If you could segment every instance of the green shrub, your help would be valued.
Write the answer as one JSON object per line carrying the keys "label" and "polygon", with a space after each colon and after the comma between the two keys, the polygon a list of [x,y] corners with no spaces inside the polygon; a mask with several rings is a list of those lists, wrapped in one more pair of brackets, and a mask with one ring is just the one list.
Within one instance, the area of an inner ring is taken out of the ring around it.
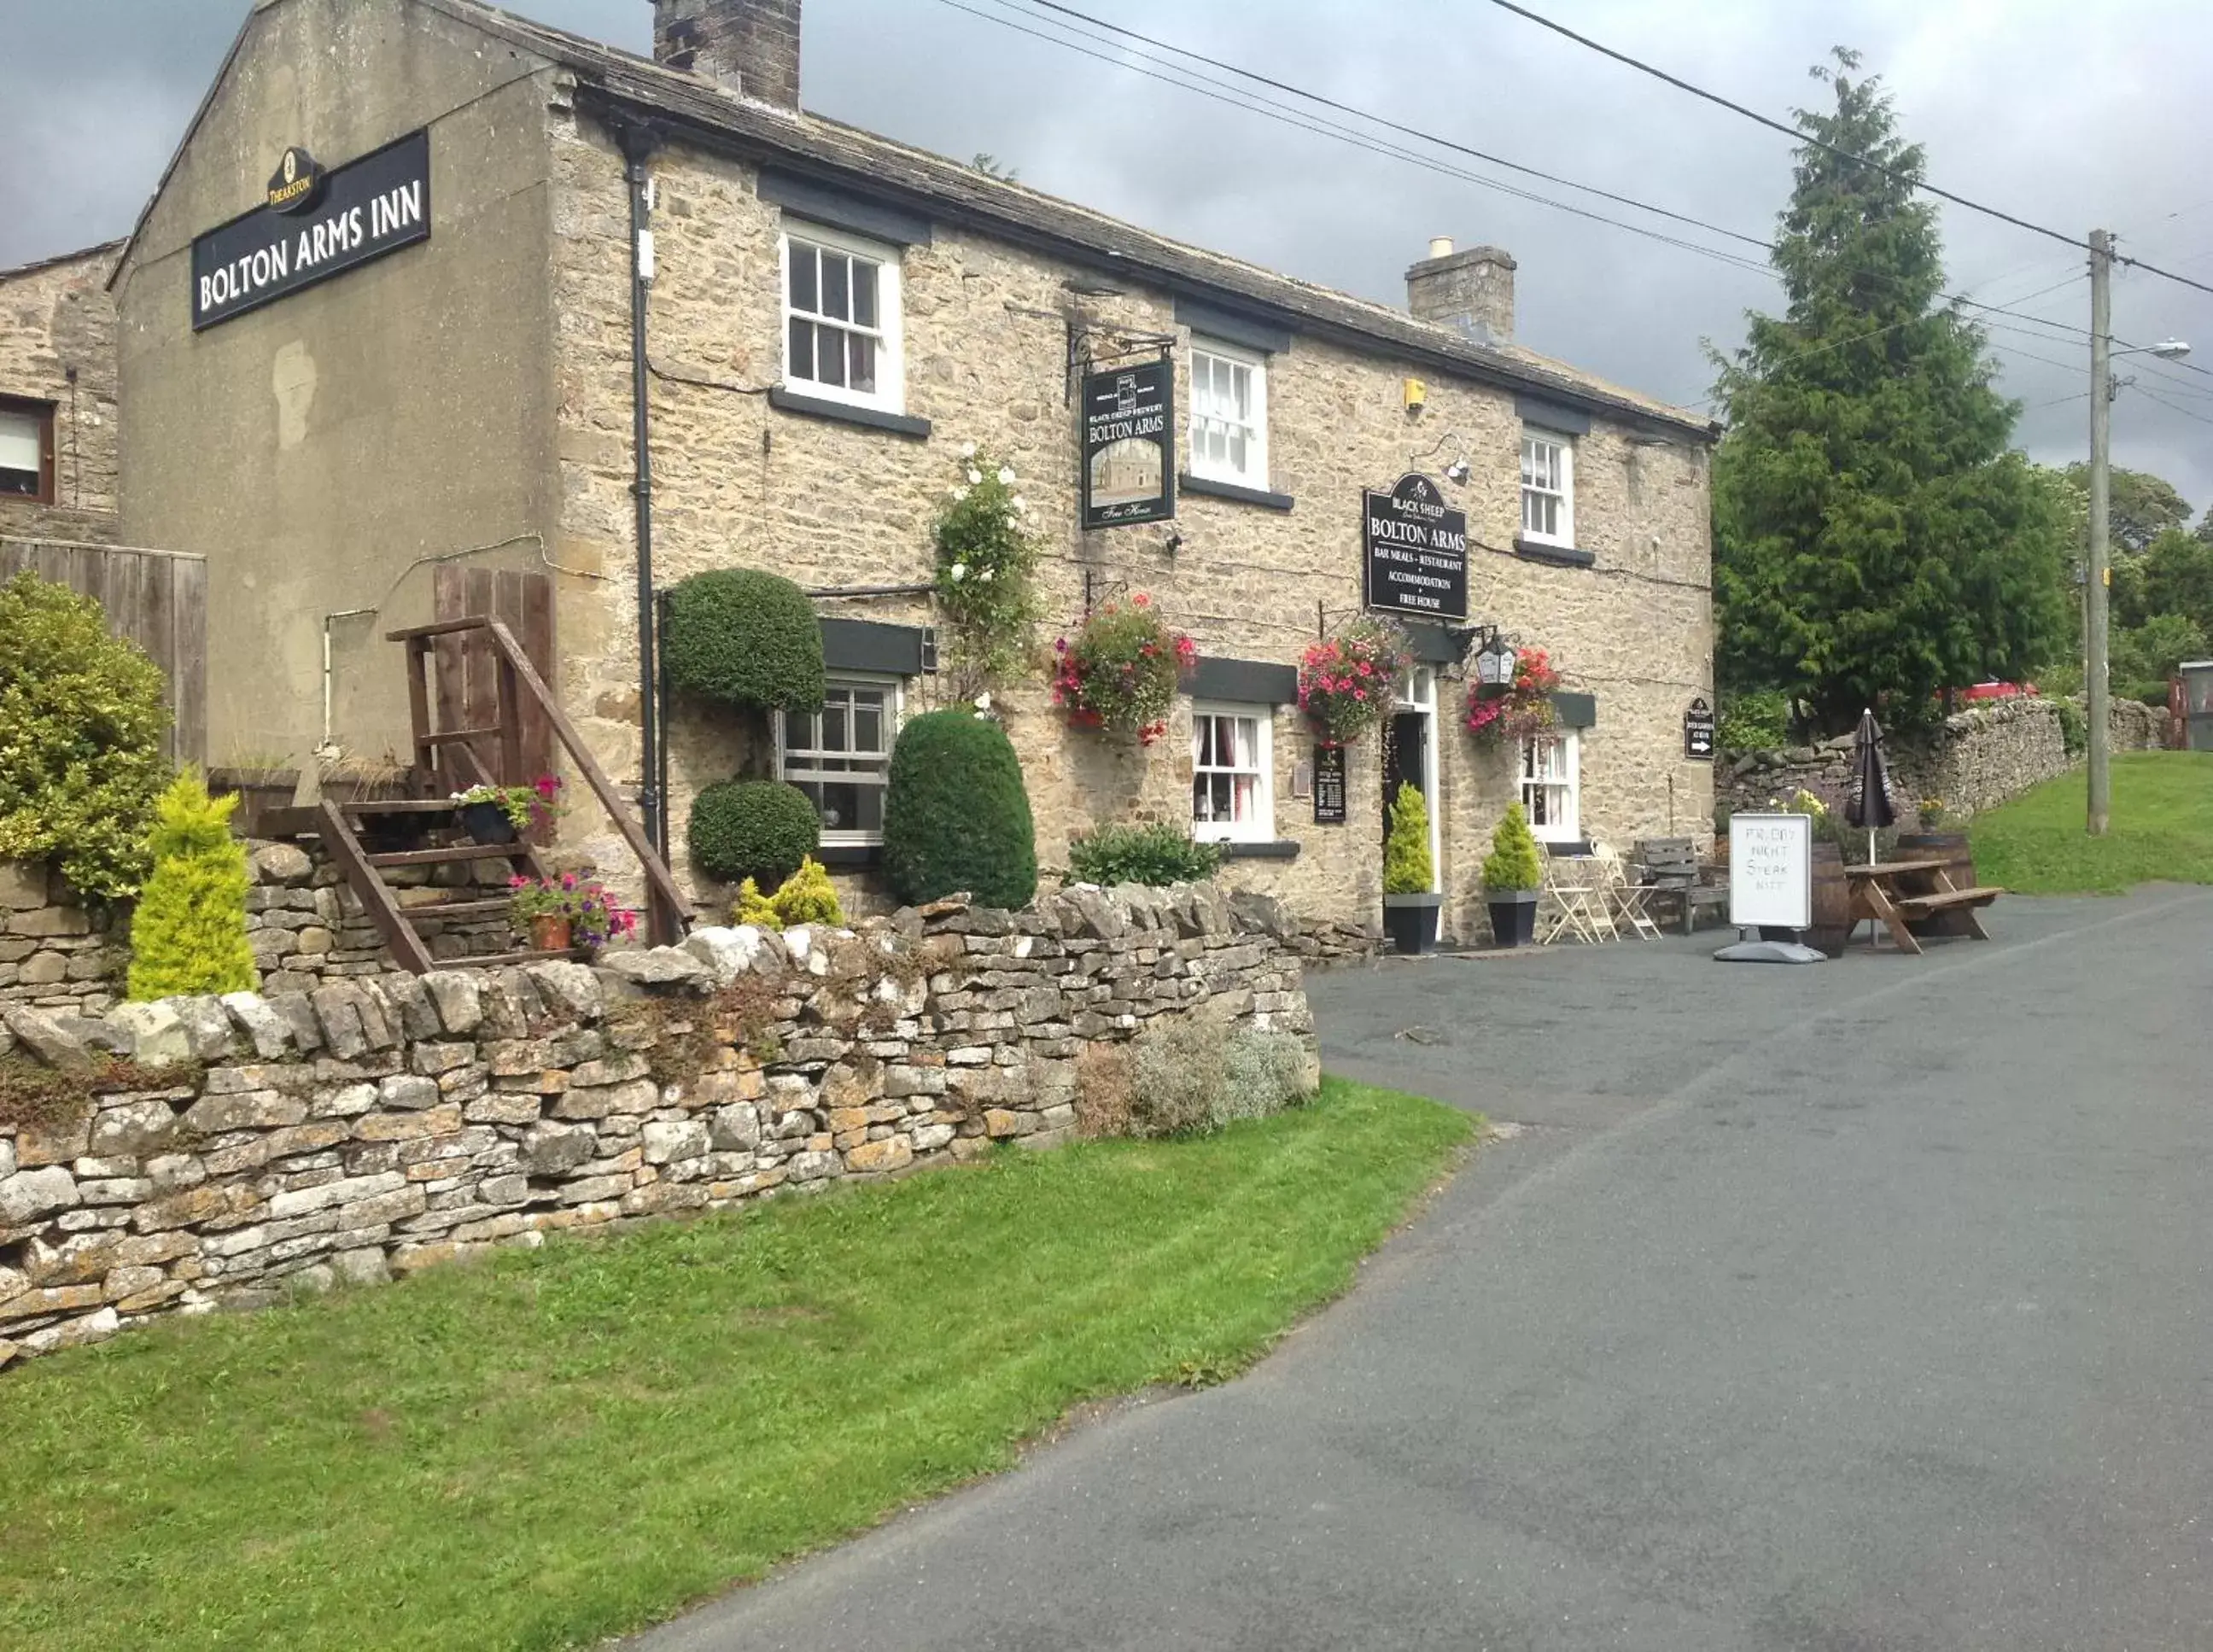
{"label": "green shrub", "polygon": [[153,866],[133,917],[127,991],[132,1000],[253,991],[259,982],[247,931],[246,904],[249,879],[244,847],[230,835],[228,821],[239,800],[235,795],[211,800],[200,777],[190,772],[180,775],[161,798],[149,841]]}
{"label": "green shrub", "polygon": [[1159,1021],[1133,1041],[1126,1128],[1139,1137],[1210,1133],[1238,1120],[1268,1116],[1308,1098],[1313,1089],[1305,1046],[1294,1034],[1261,1031],[1247,1024],[1228,1033],[1222,1023],[1197,1014]]}
{"label": "green shrub", "polygon": [[810,600],[796,583],[782,576],[758,570],[733,569],[708,571],[683,579],[668,594],[661,644],[671,687],[724,703],[769,710],[820,709],[826,695],[820,625]]}
{"label": "green shrub", "polygon": [[1433,887],[1433,866],[1430,846],[1430,830],[1425,802],[1420,790],[1403,781],[1392,803],[1384,856],[1383,885],[1386,894],[1427,893]]}
{"label": "green shrub", "polygon": [[1033,820],[1018,759],[1003,727],[965,710],[944,710],[914,717],[900,730],[890,762],[884,818],[884,871],[893,895],[915,905],[966,890],[981,905],[1013,909],[1027,905],[1036,892],[1036,863]]}
{"label": "green shrub", "polygon": [[778,930],[796,925],[826,924],[841,927],[844,921],[840,902],[826,869],[810,856],[771,894],[764,896],[753,878],[744,879],[739,889],[734,913],[736,923]]}
{"label": "green shrub", "polygon": [[1759,689],[1738,692],[1721,696],[1716,741],[1720,750],[1735,753],[1779,748],[1789,744],[1790,706],[1788,696],[1780,690]]}
{"label": "green shrub", "polygon": [[2062,698],[2051,701],[2058,721],[2065,754],[2071,758],[2083,753],[2087,748],[2087,717],[2082,708],[2071,700]]}
{"label": "green shrub", "polygon": [[810,800],[794,786],[776,781],[729,781],[707,786],[695,798],[690,818],[687,844],[695,863],[710,875],[729,882],[748,878],[772,886],[783,884],[820,845],[820,820]]}
{"label": "green shrub", "polygon": [[1073,881],[1106,886],[1126,882],[1154,887],[1207,880],[1218,869],[1224,854],[1221,844],[1197,842],[1166,822],[1143,826],[1106,824],[1070,841],[1070,872]]}
{"label": "green shrub", "polygon": [[0,858],[52,862],[79,892],[102,898],[125,896],[136,889],[148,866],[145,838],[155,800],[170,776],[160,747],[169,722],[161,672],[134,644],[110,637],[99,603],[26,572],[0,588]]}
{"label": "green shrub", "polygon": [[1538,848],[1521,803],[1513,802],[1493,832],[1492,848],[1481,867],[1481,881],[1485,890],[1502,892],[1535,890],[1541,886],[1543,873]]}

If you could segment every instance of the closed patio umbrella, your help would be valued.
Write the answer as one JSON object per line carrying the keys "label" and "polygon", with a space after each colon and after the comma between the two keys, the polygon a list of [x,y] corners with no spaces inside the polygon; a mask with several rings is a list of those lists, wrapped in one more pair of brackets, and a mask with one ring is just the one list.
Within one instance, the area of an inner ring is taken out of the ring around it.
{"label": "closed patio umbrella", "polygon": [[1865,828],[1869,833],[1869,860],[1875,861],[1875,832],[1895,824],[1896,812],[1890,778],[1881,749],[1882,734],[1870,709],[1865,710],[1855,733],[1851,774],[1845,804],[1845,819],[1851,826]]}

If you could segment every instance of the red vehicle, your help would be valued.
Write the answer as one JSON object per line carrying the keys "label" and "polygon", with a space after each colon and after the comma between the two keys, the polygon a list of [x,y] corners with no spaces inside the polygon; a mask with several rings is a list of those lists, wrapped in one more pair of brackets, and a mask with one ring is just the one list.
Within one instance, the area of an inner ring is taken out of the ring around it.
{"label": "red vehicle", "polygon": [[1968,703],[2006,700],[2035,697],[2039,692],[2034,683],[2016,683],[1992,680],[1977,684],[1959,692],[1958,698]]}

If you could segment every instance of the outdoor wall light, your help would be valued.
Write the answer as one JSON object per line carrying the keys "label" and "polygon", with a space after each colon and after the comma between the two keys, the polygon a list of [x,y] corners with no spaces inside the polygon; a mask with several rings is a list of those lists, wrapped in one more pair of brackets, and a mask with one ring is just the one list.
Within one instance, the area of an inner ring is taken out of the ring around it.
{"label": "outdoor wall light", "polygon": [[1515,650],[1502,633],[1495,630],[1474,657],[1478,682],[1485,686],[1508,686],[1513,682],[1517,660]]}

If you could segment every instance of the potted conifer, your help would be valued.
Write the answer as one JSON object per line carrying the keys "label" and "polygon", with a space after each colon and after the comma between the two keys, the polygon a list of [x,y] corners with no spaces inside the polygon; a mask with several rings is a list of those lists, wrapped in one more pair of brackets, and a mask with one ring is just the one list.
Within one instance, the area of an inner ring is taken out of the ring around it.
{"label": "potted conifer", "polygon": [[1516,801],[1494,830],[1491,850],[1480,871],[1496,946],[1512,947],[1530,943],[1533,938],[1542,871],[1539,850],[1521,804]]}
{"label": "potted conifer", "polygon": [[1435,891],[1427,810],[1422,793],[1410,783],[1402,783],[1393,802],[1385,848],[1383,903],[1386,929],[1400,954],[1417,954],[1429,952],[1437,939],[1441,895]]}

